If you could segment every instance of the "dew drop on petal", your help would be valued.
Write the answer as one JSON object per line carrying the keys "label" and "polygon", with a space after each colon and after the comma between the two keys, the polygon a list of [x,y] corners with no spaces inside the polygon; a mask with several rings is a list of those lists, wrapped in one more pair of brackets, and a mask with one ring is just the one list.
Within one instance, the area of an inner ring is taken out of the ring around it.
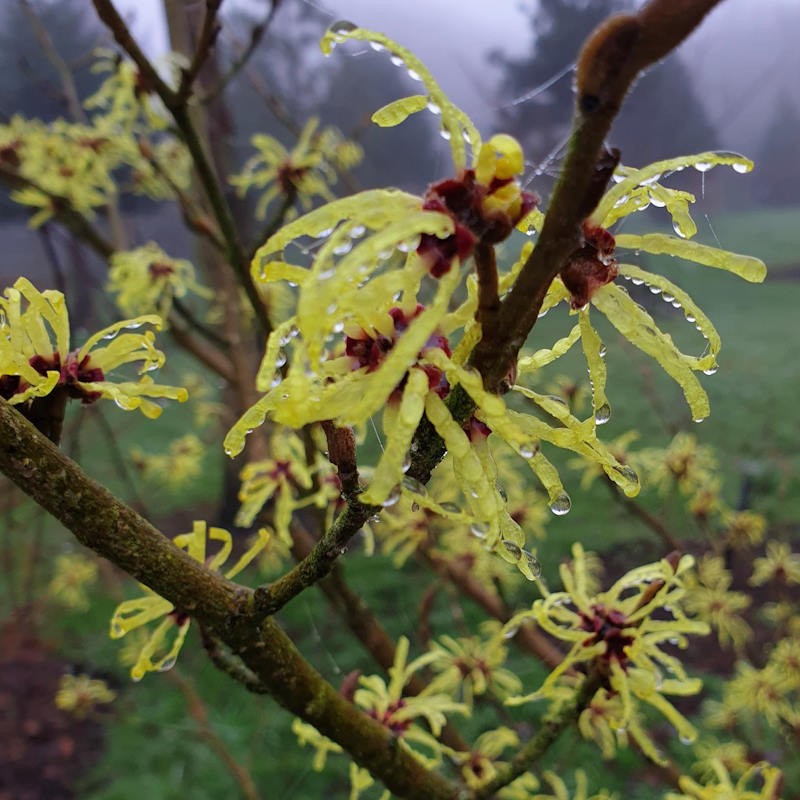
{"label": "dew drop on petal", "polygon": [[407,475],[402,478],[402,485],[406,490],[417,494],[421,496],[427,496],[427,490],[425,486],[418,480],[410,476]]}
{"label": "dew drop on petal", "polygon": [[403,474],[407,473],[411,466],[411,459],[408,454],[404,459],[401,467]]}
{"label": "dew drop on petal", "polygon": [[329,26],[329,31],[334,34],[346,34],[350,33],[358,28],[357,25],[347,20],[338,20]]}
{"label": "dew drop on petal", "polygon": [[503,629],[503,634],[502,634],[505,639],[511,639],[517,634],[519,630],[519,625],[508,627]]}
{"label": "dew drop on petal", "polygon": [[718,367],[715,363],[714,365],[708,368],[703,370],[703,373],[708,376],[716,374],[717,370],[718,372]]}
{"label": "dew drop on petal", "polygon": [[281,367],[286,364],[287,360],[286,354],[283,350],[279,350],[276,357],[275,362],[275,367]]}
{"label": "dew drop on petal", "polygon": [[595,421],[597,425],[601,425],[606,424],[610,420],[611,414],[611,409],[608,403],[603,403],[595,412]]}
{"label": "dew drop on petal", "polygon": [[542,569],[541,564],[533,554],[526,550],[522,550],[522,555],[525,560],[532,577],[528,579],[534,580],[541,576]]}
{"label": "dew drop on petal", "polygon": [[741,163],[736,163],[732,165],[734,171],[740,174],[745,174],[750,170],[749,165]]}
{"label": "dew drop on petal", "polygon": [[529,442],[524,442],[519,445],[519,453],[523,458],[528,459],[532,458],[538,450],[538,446],[535,442],[527,441]]}
{"label": "dew drop on petal", "polygon": [[444,129],[440,130],[440,135],[444,140],[449,141],[451,138],[451,134],[448,130]]}
{"label": "dew drop on petal", "polygon": [[696,417],[698,418],[693,418],[693,422],[698,424],[703,422],[706,418],[704,417]]}
{"label": "dew drop on petal", "polygon": [[407,71],[407,73],[410,79],[416,81],[421,81],[422,79],[419,73],[414,70],[409,68]]}
{"label": "dew drop on petal", "polygon": [[482,540],[487,538],[489,530],[487,525],[483,523],[475,521],[470,526],[470,533],[477,538]]}
{"label": "dew drop on petal", "polygon": [[[644,284],[644,280],[640,278],[629,278],[631,281],[633,285],[640,286]],[[628,277],[630,276],[625,276]]]}
{"label": "dew drop on petal", "polygon": [[354,239],[362,237],[366,231],[366,226],[358,224],[352,227],[349,232],[349,236]]}
{"label": "dew drop on petal", "polygon": [[436,116],[441,115],[442,111],[441,107],[433,101],[429,101],[427,105],[427,109],[431,112],[430,113]]}
{"label": "dew drop on petal", "polygon": [[571,508],[571,501],[569,497],[566,493],[562,493],[552,500],[549,506],[552,513],[558,516],[562,516],[568,513]]}
{"label": "dew drop on petal", "polygon": [[381,503],[382,507],[386,508],[390,507],[394,505],[399,501],[401,494],[401,490],[399,486],[395,486],[385,500]]}
{"label": "dew drop on petal", "polygon": [[603,343],[602,342],[598,351],[598,356],[601,358],[605,358],[607,354],[607,346]]}
{"label": "dew drop on petal", "polygon": [[441,510],[450,513],[456,514],[460,514],[461,510],[459,506],[452,502],[447,501],[440,504]]}
{"label": "dew drop on petal", "polygon": [[382,52],[386,50],[385,46],[377,42],[371,42],[373,41],[369,42],[370,47],[376,52]]}
{"label": "dew drop on petal", "polygon": [[709,171],[713,166],[713,164],[709,162],[698,162],[693,166],[696,170],[702,173]]}
{"label": "dew drop on petal", "polygon": [[502,544],[508,553],[514,558],[518,560],[522,557],[522,549],[514,542],[510,540],[505,539],[502,540]]}
{"label": "dew drop on petal", "polygon": [[653,294],[660,294],[662,290],[661,287],[651,285],[647,287],[649,288],[649,291]]}
{"label": "dew drop on petal", "polygon": [[401,67],[405,65],[403,58],[397,55],[394,55],[389,58],[392,64],[397,67]]}
{"label": "dew drop on petal", "polygon": [[681,238],[687,238],[686,235],[678,221],[673,221],[673,229],[677,235]]}

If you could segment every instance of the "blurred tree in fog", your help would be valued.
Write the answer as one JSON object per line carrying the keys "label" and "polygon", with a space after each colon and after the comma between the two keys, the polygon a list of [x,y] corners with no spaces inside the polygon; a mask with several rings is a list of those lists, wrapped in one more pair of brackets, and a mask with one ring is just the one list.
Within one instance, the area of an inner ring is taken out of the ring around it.
{"label": "blurred tree in fog", "polygon": [[[414,91],[414,83],[380,54],[364,48],[342,48],[326,59],[317,45],[331,19],[310,4],[296,3],[282,7],[244,73],[231,86],[226,97],[235,122],[233,141],[237,161],[241,163],[252,154],[249,138],[255,133],[268,133],[291,147],[309,116],[318,115],[322,125],[331,124],[341,129],[345,136],[359,141],[373,156],[354,171],[350,190],[390,184],[412,190],[423,190],[436,171],[437,154],[446,153],[446,147],[439,148],[433,115],[420,115],[393,129],[380,129],[370,121],[370,115],[384,104]],[[221,42],[220,60],[227,63],[236,58],[231,46],[232,38],[243,44],[258,21],[252,14],[237,9],[225,19],[235,35]]]}
{"label": "blurred tree in fog", "polygon": [[[700,99],[693,91],[688,70],[680,60],[673,55],[646,73],[633,90],[615,123],[610,144],[621,148],[623,162],[635,166],[683,153],[713,149],[716,138]],[[504,72],[500,94],[503,98],[520,97],[547,82],[570,65],[589,32],[610,14],[630,9],[631,3],[624,0],[539,0],[529,16],[533,45],[529,57],[510,58],[499,52],[493,54],[493,60]],[[540,94],[517,105],[504,107],[500,126],[520,138],[531,161],[541,162],[564,140],[569,129],[573,99],[572,75],[570,71]]]}
{"label": "blurred tree in fog", "polygon": [[755,158],[758,172],[759,200],[764,204],[776,206],[796,206],[800,195],[800,160],[798,156],[798,141],[800,137],[800,115],[790,98],[785,97],[775,108],[772,122],[766,132],[760,149]]}

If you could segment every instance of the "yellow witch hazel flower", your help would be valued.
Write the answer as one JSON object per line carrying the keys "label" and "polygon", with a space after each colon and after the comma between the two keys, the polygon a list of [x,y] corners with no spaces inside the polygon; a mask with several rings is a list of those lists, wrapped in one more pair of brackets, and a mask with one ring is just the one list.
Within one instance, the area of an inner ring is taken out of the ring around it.
{"label": "yellow witch hazel flower", "polygon": [[[293,543],[289,527],[294,510],[312,505],[322,508],[328,508],[331,502],[340,496],[340,487],[337,475],[325,473],[332,469],[327,462],[318,461],[317,465],[309,467],[306,462],[305,446],[300,437],[287,429],[279,429],[270,437],[270,458],[249,463],[243,468],[240,475],[242,483],[239,493],[240,508],[236,518],[236,524],[241,527],[250,527],[263,507],[270,499],[274,499],[274,509],[273,522],[277,536],[289,547]],[[313,491],[315,472],[319,480],[319,487]]]}
{"label": "yellow witch hazel flower", "polygon": [[[679,782],[681,793],[668,792],[663,800],[779,800],[781,791],[782,777],[781,771],[765,762],[760,762],[752,766],[737,780],[735,784],[727,769],[720,760],[712,760],[714,768],[715,777],[701,785],[685,775],[680,777]],[[757,781],[761,784],[760,788],[756,788]]]}
{"label": "yellow witch hazel flower", "polygon": [[[721,343],[717,330],[690,296],[667,278],[618,261],[617,249],[673,256],[705,266],[727,270],[751,282],[763,282],[767,269],[761,260],[689,241],[698,230],[689,213],[689,204],[696,200],[690,193],[668,188],[658,181],[691,166],[703,173],[718,165],[726,165],[741,173],[751,171],[753,163],[739,154],[724,152],[707,152],[657,162],[640,169],[618,166],[614,176],[616,183],[604,196],[583,226],[584,245],[574,252],[548,292],[541,309],[542,315],[563,301],[567,303],[579,319],[571,332],[554,346],[520,362],[519,376],[562,357],[580,338],[592,383],[593,406],[596,422],[601,425],[609,420],[611,411],[606,395],[605,347],[591,322],[592,307],[605,316],[621,335],[654,360],[681,387],[694,420],[701,421],[709,414],[709,400],[695,373],[714,374]],[[698,356],[688,355],[679,350],[669,334],[662,332],[651,315],[614,281],[618,275],[637,286],[646,286],[671,306],[682,311],[687,321],[696,327],[704,341],[704,351]],[[609,229],[620,220],[651,205],[665,208],[671,216],[675,235],[656,233],[642,235],[610,233]],[[542,215],[534,211],[519,227],[531,233],[541,228]]]}
{"label": "yellow witch hazel flower", "polygon": [[[330,203],[285,226],[259,249],[253,262],[253,277],[258,285],[284,281],[299,288],[295,312],[270,334],[256,384],[266,394],[243,416],[226,437],[225,448],[233,456],[242,450],[246,434],[268,418],[294,428],[325,419],[341,426],[361,426],[382,411],[384,450],[362,499],[368,504],[391,506],[402,491],[420,492],[402,479],[413,435],[424,414],[444,441],[458,484],[464,489],[465,519],[474,522],[487,546],[533,580],[539,569],[532,554],[524,550],[525,537],[496,485],[498,474],[488,436],[493,432],[524,458],[544,486],[554,513],[565,514],[571,505],[555,469],[541,451],[539,441],[570,449],[596,461],[630,495],[639,491],[635,473],[617,462],[596,438],[594,418],[581,423],[558,399],[523,390],[555,423],[510,410],[501,397],[485,391],[479,375],[463,366],[481,331],[476,322],[477,280],[467,278],[467,300],[451,312],[451,301],[461,282],[460,266],[480,247],[501,243],[533,208],[537,200],[518,185],[525,161],[519,143],[502,133],[484,142],[470,120],[448,100],[426,69],[411,53],[381,35],[342,23],[334,26],[322,41],[325,52],[346,39],[364,40],[402,60],[422,83],[428,93],[392,102],[372,115],[379,126],[395,125],[424,108],[438,115],[451,148],[456,176],[431,185],[422,198],[397,190],[370,190]],[[474,417],[464,427],[454,420],[443,399],[459,385],[478,406]],[[528,246],[509,275],[502,278],[499,290],[507,291],[530,251]],[[311,266],[291,262],[285,252],[291,246],[298,247],[302,262],[313,251]]]}
{"label": "yellow witch hazel flower", "polygon": [[213,291],[196,283],[194,266],[188,260],[171,258],[155,243],[151,242],[133,250],[116,252],[111,258],[107,289],[115,298],[117,305],[123,314],[132,315],[156,313],[166,320],[170,312],[174,298],[182,298],[191,293],[207,299],[213,298]]}
{"label": "yellow witch hazel flower", "polygon": [[330,186],[336,183],[340,171],[350,169],[358,165],[363,158],[363,151],[357,143],[345,139],[335,127],[328,126],[319,131],[319,119],[312,116],[303,128],[294,147],[289,151],[274,137],[264,134],[255,134],[250,141],[258,152],[245,164],[241,174],[231,177],[230,182],[237,187],[241,196],[251,189],[264,190],[256,207],[256,216],[260,219],[264,218],[271,203],[278,198],[290,199],[297,198],[304,210],[312,208],[314,198],[321,198],[327,201],[335,200]]}
{"label": "yellow witch hazel flower", "polygon": [[692,556],[684,556],[676,561],[666,559],[634,569],[624,575],[607,591],[590,595],[580,564],[584,557],[582,547],[576,543],[573,548],[574,567],[559,569],[565,591],[545,594],[544,598],[536,601],[531,610],[516,614],[504,627],[511,634],[526,620],[533,619],[542,629],[556,638],[572,644],[571,649],[538,690],[530,694],[506,699],[510,706],[558,695],[560,684],[570,669],[580,667],[595,672],[601,681],[601,688],[619,695],[619,715],[611,724],[617,730],[630,726],[638,702],[654,707],[673,724],[682,740],[690,742],[696,738],[696,731],[689,721],[666,699],[665,695],[693,695],[701,690],[701,680],[689,678],[679,660],[662,648],[666,645],[687,646],[686,634],[706,635],[709,631],[707,623],[688,619],[681,608],[685,576],[694,563]]}
{"label": "yellow witch hazel flower", "polygon": [[[130,671],[132,680],[139,681],[148,672],[169,670],[174,665],[189,629],[190,616],[148,588],[143,586],[145,593],[142,597],[125,601],[118,605],[110,621],[110,637],[114,640],[155,621],[162,620],[149,635]],[[216,527],[208,527],[205,522],[195,521],[191,532],[174,537],[173,542],[197,561],[203,563],[211,570],[219,570],[231,554],[233,542],[230,532]],[[270,534],[266,529],[260,529],[257,538],[245,553],[223,575],[229,579],[235,577],[258,555],[268,541]],[[207,553],[208,539],[221,543],[219,550],[210,557]]]}
{"label": "yellow witch hazel flower", "polygon": [[[140,333],[131,331],[148,325],[160,330],[163,321],[156,315],[146,315],[117,322],[90,336],[80,348],[71,351],[68,312],[63,294],[53,290],[39,292],[27,278],[21,278],[0,297],[0,395],[16,406],[59,389],[87,405],[101,398],[111,399],[123,410],[139,409],[145,416],[156,419],[162,412],[162,406],[153,400],[160,398],[185,401],[188,395],[185,389],[157,384],[146,374],[164,364],[165,355],[154,347],[155,336],[151,330]],[[124,365],[140,362],[138,381],[112,382],[105,377],[113,370]]]}

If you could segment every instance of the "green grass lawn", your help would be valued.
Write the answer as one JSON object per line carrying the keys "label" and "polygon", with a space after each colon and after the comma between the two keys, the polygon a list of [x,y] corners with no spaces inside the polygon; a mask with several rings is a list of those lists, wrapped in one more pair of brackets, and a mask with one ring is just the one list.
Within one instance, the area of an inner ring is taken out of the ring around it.
{"label": "green grass lawn", "polygon": [[[664,446],[670,439],[669,425],[688,429],[716,449],[722,467],[727,501],[735,506],[743,479],[752,482],[751,507],[766,514],[771,526],[796,526],[800,516],[800,436],[796,396],[800,386],[800,364],[793,351],[798,339],[797,308],[800,303],[800,274],[791,275],[798,246],[800,208],[714,217],[714,233],[724,248],[761,256],[771,269],[765,284],[754,286],[724,272],[663,259],[654,269],[661,269],[691,294],[716,325],[724,341],[718,374],[702,379],[711,397],[712,416],[698,426],[691,423],[679,389],[602,321],[597,325],[608,347],[609,398],[614,414],[601,433],[609,439],[633,427],[641,432],[641,443]],[[117,675],[123,689],[110,720],[107,751],[79,795],[90,800],[120,800],[146,793],[155,800],[237,797],[236,783],[198,734],[196,724],[186,716],[186,699],[167,676],[149,675],[139,684],[131,684],[118,662],[119,643],[107,639],[108,620],[115,603],[101,596],[87,613],[61,616],[49,625],[65,657]],[[179,659],[180,672],[195,682],[217,734],[252,774],[265,800],[347,796],[346,760],[333,757],[324,776],[311,771],[311,752],[299,750],[289,729],[291,720],[269,699],[249,695],[210,666],[193,633]],[[553,584],[559,562],[574,541],[606,554],[629,548],[633,559],[660,552],[657,540],[615,505],[600,482],[582,493],[578,475],[565,469],[562,476],[574,502],[571,513],[548,523],[548,538],[538,551],[547,579]],[[72,410],[71,414],[86,414],[76,453],[88,471],[114,490],[130,498],[130,475],[114,467],[116,446],[123,455],[133,443],[154,451],[185,430],[186,409],[169,408],[158,421],[119,425],[121,413],[110,407],[104,413],[116,434],[114,446],[88,411]],[[354,644],[319,592],[309,590],[281,612],[281,620],[302,651],[335,684],[353,669],[375,672],[369,658]],[[381,555],[369,560],[355,547],[343,561],[351,583],[382,616],[394,636],[418,628],[418,598],[434,579],[411,565],[399,570]],[[593,784],[619,790],[622,797],[643,800],[654,796],[642,778],[642,759],[627,751],[612,769],[605,769],[595,748],[570,733],[553,751],[554,768],[587,765]],[[135,491],[152,519],[170,519],[180,508],[207,512],[217,495],[222,469],[222,452],[209,448],[199,477],[177,499],[134,476]],[[657,321],[680,344],[699,353],[703,341],[678,311],[656,300]],[[445,589],[440,589],[431,619],[436,635],[453,628],[452,605]],[[544,344],[573,324],[554,312],[541,320],[534,333]],[[585,375],[582,357],[577,351],[553,365],[550,374]],[[514,665],[532,688],[542,672],[529,658],[514,655]],[[48,555],[63,549],[64,533],[53,529],[43,550]],[[640,502],[661,511],[662,500],[646,490]],[[474,625],[480,617],[467,602],[465,626]],[[518,598],[521,607],[536,598],[532,589]],[[705,229],[702,239],[713,244],[713,235]],[[691,530],[677,530],[679,537],[695,535]],[[169,377],[177,382],[180,368]]]}

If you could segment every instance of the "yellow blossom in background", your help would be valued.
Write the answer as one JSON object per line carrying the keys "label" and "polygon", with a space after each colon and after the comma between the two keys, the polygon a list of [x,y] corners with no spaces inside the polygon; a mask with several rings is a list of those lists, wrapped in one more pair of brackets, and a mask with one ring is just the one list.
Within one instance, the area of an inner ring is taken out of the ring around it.
{"label": "yellow blossom in background", "polygon": [[54,571],[47,590],[48,595],[62,605],[72,610],[83,611],[89,608],[88,590],[97,582],[98,568],[95,560],[79,553],[57,555],[55,560]]}
{"label": "yellow blossom in background", "polygon": [[748,769],[735,784],[728,771],[720,760],[712,761],[715,776],[699,784],[685,775],[679,779],[679,785],[682,793],[667,792],[663,800],[778,800],[781,783],[781,771],[765,762],[759,762]]}
{"label": "yellow blossom in background", "polygon": [[187,260],[170,258],[156,243],[151,242],[133,250],[115,252],[110,261],[109,278],[106,288],[115,297],[115,301],[121,312],[126,315],[157,314],[166,320],[170,313],[174,298],[182,298],[191,293],[207,299],[213,296],[212,291],[196,283],[194,266]]}
{"label": "yellow blossom in background", "polygon": [[[409,640],[402,636],[397,643],[394,664],[389,670],[389,682],[379,675],[361,676],[352,699],[358,707],[393,733],[407,750],[430,768],[439,763],[443,754],[442,745],[437,739],[446,721],[446,714],[468,714],[469,710],[464,704],[453,701],[449,695],[439,692],[433,693],[429,686],[417,696],[404,696],[403,690],[412,675],[431,663],[437,657],[431,651],[408,663]],[[418,724],[418,720],[424,720],[425,728]]]}
{"label": "yellow blossom in background", "polygon": [[[110,621],[110,638],[117,639],[152,622],[162,620],[151,632],[130,671],[133,680],[141,680],[147,672],[168,670],[174,665],[189,629],[190,616],[143,585],[145,594],[140,598],[124,601],[118,605]],[[230,533],[224,529],[207,526],[205,522],[196,521],[191,532],[172,538],[176,546],[187,551],[190,556],[213,571],[218,571],[231,555],[233,541]],[[268,540],[270,535],[266,529],[261,529],[256,540],[234,565],[223,573],[224,577],[231,579],[241,572],[260,552]],[[207,555],[207,544],[209,539],[220,543],[219,549],[211,556]]]}
{"label": "yellow blossom in background", "polygon": [[723,514],[722,521],[725,526],[725,538],[729,545],[736,549],[746,549],[760,544],[763,539],[766,528],[766,519],[760,514],[746,510],[741,511],[731,511]]}
{"label": "yellow blossom in background", "polygon": [[752,630],[746,621],[741,616],[742,612],[750,606],[752,601],[749,595],[730,589],[734,577],[725,566],[723,556],[705,555],[697,564],[696,576],[690,576],[686,582],[687,591],[684,603],[687,610],[700,619],[710,624],[717,633],[720,644],[725,645],[729,643],[738,651],[742,650],[752,636]]}
{"label": "yellow blossom in background", "polygon": [[88,674],[71,675],[67,674],[61,677],[55,699],[55,705],[60,709],[72,715],[78,719],[84,719],[92,714],[98,706],[110,704],[116,697],[116,692],[109,688],[105,681],[91,678]]}
{"label": "yellow blossom in background", "polygon": [[560,776],[551,771],[546,771],[541,775],[551,788],[551,792],[546,794],[542,793],[530,795],[529,800],[615,800],[618,796],[605,790],[589,795],[588,780],[584,771],[579,769],[575,773],[575,789],[573,793],[569,791],[565,782]]}
{"label": "yellow blossom in background", "polygon": [[735,713],[740,721],[744,717],[764,719],[771,726],[778,727],[781,718],[792,716],[792,710],[787,700],[788,694],[795,686],[791,676],[768,662],[764,668],[759,669],[744,661],[737,662],[736,675],[725,685],[723,702],[728,709]]}
{"label": "yellow blossom in background", "polygon": [[744,773],[753,765],[748,756],[748,747],[741,741],[728,741],[724,742],[704,739],[695,746],[695,750],[698,760],[694,766],[693,771],[701,781],[709,781],[717,777],[720,763],[730,773],[740,775]]}
{"label": "yellow blossom in background", "polygon": [[[256,217],[263,219],[271,203],[277,199],[292,201],[297,198],[304,210],[310,210],[316,197],[329,201],[335,199],[330,187],[337,182],[339,173],[357,166],[363,158],[363,151],[357,143],[345,139],[337,129],[330,126],[318,130],[319,120],[312,116],[303,128],[294,147],[289,151],[274,137],[264,134],[255,134],[250,141],[258,153],[245,164],[241,173],[229,179],[242,195],[253,188],[263,192],[256,207]],[[288,218],[297,213],[292,210]]]}
{"label": "yellow blossom in background", "polygon": [[533,619],[545,632],[572,645],[560,665],[553,670],[539,689],[531,694],[507,699],[506,704],[516,705],[557,695],[561,679],[571,667],[597,672],[607,690],[617,693],[620,699],[619,716],[611,724],[616,729],[627,728],[638,705],[654,707],[672,723],[683,740],[694,741],[697,732],[686,718],[665,698],[669,695],[685,696],[699,693],[702,682],[688,677],[680,661],[662,648],[667,645],[687,646],[687,634],[708,634],[707,623],[687,618],[682,608],[685,592],[684,581],[695,560],[685,555],[675,564],[665,560],[633,569],[624,575],[607,591],[591,595],[587,590],[586,571],[580,566],[585,557],[580,545],[573,548],[574,563],[571,570],[562,565],[560,572],[565,591],[547,594],[535,602],[531,610],[514,615],[506,625],[506,630],[513,631],[528,619]]}
{"label": "yellow blossom in background", "polygon": [[202,472],[202,463],[207,447],[195,434],[188,434],[171,442],[167,453],[157,454],[149,454],[137,447],[131,448],[130,457],[135,467],[141,472],[144,479],[149,482],[162,484],[172,490],[176,489],[198,477]]}
{"label": "yellow blossom in background", "polygon": [[[89,337],[82,347],[71,351],[68,313],[63,294],[53,290],[39,292],[27,278],[20,278],[0,298],[0,394],[12,404],[22,404],[33,398],[47,395],[57,388],[63,389],[69,397],[80,398],[84,405],[105,397],[124,410],[138,409],[149,418],[159,417],[163,409],[154,399],[176,399],[182,402],[189,396],[184,388],[156,384],[147,374],[164,363],[164,354],[154,347],[155,335],[150,331],[131,333],[144,326],[162,327],[161,317],[147,315],[114,323]],[[131,363],[139,363],[138,381],[112,382],[106,377],[111,371]]]}
{"label": "yellow blossom in background", "polygon": [[794,553],[788,543],[771,540],[766,543],[766,551],[764,557],[755,558],[753,564],[753,572],[749,580],[750,586],[760,586],[773,581],[779,584],[800,584],[800,553]]}
{"label": "yellow blossom in background", "polygon": [[521,691],[522,683],[514,673],[502,667],[507,657],[506,639],[497,630],[494,635],[485,638],[477,637],[462,637],[457,639],[446,635],[431,644],[430,651],[437,657],[430,662],[430,668],[437,674],[428,685],[428,691],[435,693],[446,693],[462,701],[471,708],[475,697],[489,693],[501,699]]}
{"label": "yellow blossom in background", "polygon": [[[489,782],[496,776],[498,767],[502,767],[505,763],[501,758],[503,752],[509,748],[517,748],[520,743],[518,734],[509,728],[503,727],[480,734],[469,751],[452,750],[448,754],[451,760],[459,766],[463,780],[470,788],[477,789]],[[530,793],[539,787],[539,781],[532,773],[527,772],[497,792],[497,797],[503,800],[530,800]]]}
{"label": "yellow blossom in background", "polygon": [[661,493],[665,493],[675,487],[684,495],[692,495],[705,486],[712,485],[719,467],[711,446],[699,444],[696,437],[692,434],[682,432],[677,434],[666,448],[646,448],[639,451],[637,455],[638,463],[643,474],[643,478],[648,486],[657,487]]}

